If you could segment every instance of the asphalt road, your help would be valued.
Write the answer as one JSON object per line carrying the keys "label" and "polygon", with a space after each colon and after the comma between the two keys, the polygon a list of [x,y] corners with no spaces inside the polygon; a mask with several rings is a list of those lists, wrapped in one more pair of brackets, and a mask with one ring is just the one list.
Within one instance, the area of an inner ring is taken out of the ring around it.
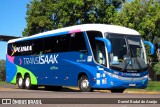
{"label": "asphalt road", "polygon": [[[96,90],[95,92],[80,92],[75,88],[68,88],[64,87],[61,91],[47,91],[42,87],[37,90],[33,90],[19,89],[14,85],[3,85],[5,86],[0,86],[0,100],[8,98],[12,100],[12,105],[1,105],[0,103],[0,107],[6,106],[11,107],[9,106],[16,107],[20,107],[22,102],[22,101],[26,101],[27,103],[28,104],[28,100],[31,101],[29,100],[37,101],[38,104],[43,104],[37,106],[40,107],[46,106],[67,107],[89,107],[87,106],[94,107],[107,107],[115,107],[119,106],[120,107],[129,107],[127,106],[134,107],[144,107],[142,106],[149,107],[154,107],[152,106],[159,107],[160,105],[160,95],[159,93],[152,93],[138,92],[134,92],[126,91],[123,93],[110,93],[110,91],[100,91]],[[18,100],[22,100],[19,105],[16,104],[19,103]],[[30,105],[22,105],[25,106],[30,106]],[[31,106],[36,106],[37,105],[33,105]],[[34,98],[36,99],[31,99]],[[158,103],[159,103],[159,104],[155,104]]]}

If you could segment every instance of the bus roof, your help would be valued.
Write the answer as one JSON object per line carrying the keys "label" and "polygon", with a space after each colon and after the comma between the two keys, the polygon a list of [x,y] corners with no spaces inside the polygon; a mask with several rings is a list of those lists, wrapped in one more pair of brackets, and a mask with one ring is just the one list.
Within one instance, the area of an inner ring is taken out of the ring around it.
{"label": "bus roof", "polygon": [[104,33],[104,32],[113,33],[123,34],[136,35],[140,35],[137,31],[132,29],[120,26],[115,25],[99,24],[83,24],[81,25],[77,25],[69,27],[62,28],[49,31],[41,33],[26,37],[15,39],[11,39],[13,40],[8,41],[8,43],[14,42],[27,40],[31,40],[37,38],[41,38],[48,37],[56,35],[65,34],[73,33],[83,31],[90,31],[94,30],[96,31],[100,31]]}

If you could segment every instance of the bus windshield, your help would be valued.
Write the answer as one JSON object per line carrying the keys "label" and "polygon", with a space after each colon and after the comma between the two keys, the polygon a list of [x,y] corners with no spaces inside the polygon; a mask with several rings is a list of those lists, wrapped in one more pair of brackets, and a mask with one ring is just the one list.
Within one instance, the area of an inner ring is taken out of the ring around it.
{"label": "bus windshield", "polygon": [[109,39],[112,45],[112,51],[109,55],[110,68],[121,71],[130,72],[134,72],[143,71],[147,69],[147,66],[145,62],[144,48],[142,46],[142,41],[140,36],[138,35],[131,35],[121,34],[107,33],[107,34],[106,38]]}

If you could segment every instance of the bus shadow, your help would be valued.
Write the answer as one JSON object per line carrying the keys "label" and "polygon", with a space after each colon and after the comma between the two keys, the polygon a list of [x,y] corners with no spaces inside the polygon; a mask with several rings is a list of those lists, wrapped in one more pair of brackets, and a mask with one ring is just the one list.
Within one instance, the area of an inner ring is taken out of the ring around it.
{"label": "bus shadow", "polygon": [[[44,86],[40,86],[36,89],[31,89],[29,90],[36,91],[42,91],[46,92],[44,91],[53,92],[82,92],[76,87],[62,87],[62,89],[58,91],[52,90],[53,89],[49,90],[45,89],[45,87]],[[0,85],[0,87],[1,87],[6,91],[7,90],[13,90],[11,89],[15,90],[19,91],[17,90],[22,91],[27,91],[27,89],[19,89],[17,85],[9,84],[5,84],[7,85]],[[94,92],[102,92],[102,93],[106,92],[104,93],[108,92],[109,94],[109,91],[105,91],[101,90],[102,91],[98,90],[94,90]],[[5,89],[6,87],[6,90]]]}
{"label": "bus shadow", "polygon": [[79,90],[66,87],[64,87],[60,90],[56,91],[58,90],[48,90],[43,87],[39,87],[41,88],[37,88],[36,90],[47,91],[60,92],[82,92]]}
{"label": "bus shadow", "polygon": [[82,92],[79,90],[72,89],[70,88],[65,87],[61,89],[60,92]]}

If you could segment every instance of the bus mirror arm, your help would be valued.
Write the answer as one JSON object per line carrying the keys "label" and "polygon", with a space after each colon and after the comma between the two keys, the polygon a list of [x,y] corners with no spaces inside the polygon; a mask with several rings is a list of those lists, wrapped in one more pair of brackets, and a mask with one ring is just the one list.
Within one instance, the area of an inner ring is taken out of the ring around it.
{"label": "bus mirror arm", "polygon": [[153,43],[152,45],[152,43],[148,41],[144,41],[144,44],[146,44],[150,46],[150,54],[153,55],[154,55],[154,52],[155,48]]}
{"label": "bus mirror arm", "polygon": [[95,39],[99,41],[100,41],[104,42],[107,48],[109,54],[110,52],[111,54],[112,48],[112,46],[110,40],[106,39],[107,38],[96,37]]}

